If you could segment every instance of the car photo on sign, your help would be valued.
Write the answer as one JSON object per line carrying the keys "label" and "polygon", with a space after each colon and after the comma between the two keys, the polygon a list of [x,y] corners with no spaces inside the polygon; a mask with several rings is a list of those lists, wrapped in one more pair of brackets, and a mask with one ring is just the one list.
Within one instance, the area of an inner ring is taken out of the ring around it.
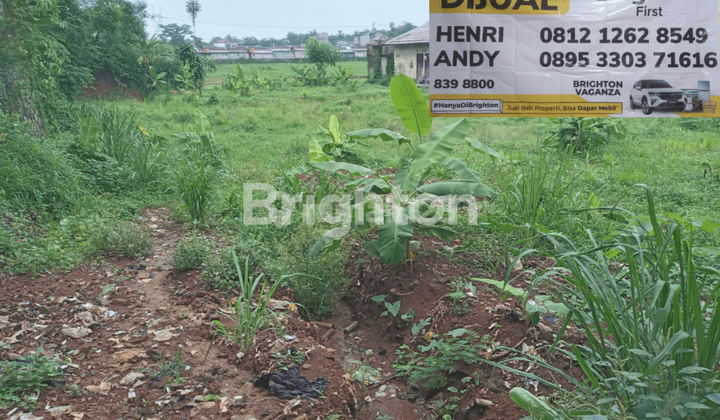
{"label": "car photo on sign", "polygon": [[630,96],[630,109],[636,109],[640,108],[645,115],[650,115],[654,111],[682,111],[686,108],[685,95],[683,90],[672,87],[669,83],[664,80],[656,79],[648,79],[636,82],[631,91]]}
{"label": "car photo on sign", "polygon": [[629,104],[631,110],[640,109],[644,115],[649,115],[656,111],[677,112],[703,112],[703,103],[709,102],[709,82],[705,81],[698,81],[698,88],[689,89],[673,87],[670,83],[661,79],[646,79],[637,81],[633,86],[629,96]]}

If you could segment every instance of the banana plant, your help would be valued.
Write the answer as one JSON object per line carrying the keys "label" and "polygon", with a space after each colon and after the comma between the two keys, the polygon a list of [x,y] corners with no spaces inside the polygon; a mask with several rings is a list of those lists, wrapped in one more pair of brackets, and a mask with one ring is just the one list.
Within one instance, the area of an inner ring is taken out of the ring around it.
{"label": "banana plant", "polygon": [[157,90],[168,82],[164,79],[166,75],[166,72],[160,72],[159,74],[153,66],[149,66],[148,73],[149,73],[150,81],[151,82],[147,90]]}
{"label": "banana plant", "polygon": [[79,143],[82,148],[87,152],[91,152],[94,148],[99,135],[99,131],[96,117],[94,116],[89,117],[81,124],[79,136]]}
{"label": "banana plant", "polygon": [[190,124],[185,127],[183,132],[174,133],[174,136],[185,141],[185,145],[192,154],[205,160],[212,166],[216,168],[222,167],[221,153],[217,145],[214,140],[214,135],[211,129],[209,121],[205,115],[197,108],[194,112],[194,125]]}
{"label": "banana plant", "polygon": [[315,162],[323,161],[357,159],[359,159],[352,146],[362,146],[366,147],[368,145],[358,140],[363,137],[356,134],[353,137],[352,133],[341,133],[338,118],[334,115],[330,115],[328,128],[320,127],[322,131],[318,133],[320,137],[311,139],[309,145],[309,160]]}
{"label": "banana plant", "polygon": [[[314,169],[331,172],[344,183],[345,188],[360,189],[364,192],[392,198],[393,204],[391,211],[381,219],[377,217],[357,219],[358,213],[367,214],[374,205],[366,200],[360,203],[351,200],[350,205],[354,208],[362,207],[363,212],[351,211],[351,229],[340,227],[326,232],[309,251],[312,256],[324,250],[337,248],[344,234],[377,226],[378,239],[363,243],[363,249],[372,257],[382,259],[385,264],[394,264],[406,261],[410,258],[409,245],[415,232],[423,232],[445,239],[451,239],[456,233],[450,228],[445,226],[419,224],[417,211],[412,211],[420,194],[431,194],[441,197],[466,194],[482,197],[492,197],[496,194],[482,182],[482,176],[464,160],[449,156],[457,147],[466,146],[475,151],[496,157],[500,155],[487,146],[467,137],[470,127],[469,121],[463,119],[438,131],[426,142],[419,141],[417,147],[413,147],[411,142],[400,134],[378,129],[367,129],[360,132],[348,133],[349,137],[377,137],[386,140],[396,140],[400,145],[407,144],[414,149],[412,156],[403,167],[397,170],[392,181],[389,175],[382,175],[369,168],[348,163],[332,161],[312,161],[307,164]],[[394,76],[400,80],[391,84],[391,95],[394,105],[403,119],[403,124],[421,138],[430,131],[424,119],[430,114],[420,114],[422,108],[417,98],[422,96],[410,78],[411,86],[403,81],[403,76]],[[437,164],[444,166],[457,177],[430,183],[432,175],[431,167]]]}
{"label": "banana plant", "polygon": [[242,96],[252,96],[253,91],[251,83],[246,80],[244,71],[240,65],[236,65],[232,73],[227,75],[223,84],[223,88],[230,91],[232,96],[234,97],[238,94]]}
{"label": "banana plant", "polygon": [[194,89],[193,76],[191,69],[189,64],[184,64],[182,70],[183,70],[182,74],[175,74],[174,78],[175,84],[178,89],[185,90],[190,90]]}
{"label": "banana plant", "polygon": [[263,73],[262,69],[253,69],[252,76],[250,81],[253,85],[259,89],[267,89],[270,85],[270,79]]}

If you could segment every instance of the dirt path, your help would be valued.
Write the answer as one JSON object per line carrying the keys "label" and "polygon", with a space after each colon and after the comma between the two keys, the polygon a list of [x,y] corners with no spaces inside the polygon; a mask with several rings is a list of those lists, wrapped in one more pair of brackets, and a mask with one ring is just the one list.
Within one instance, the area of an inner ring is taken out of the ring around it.
{"label": "dirt path", "polygon": [[[273,304],[281,315],[282,331],[259,333],[254,347],[243,356],[233,344],[213,337],[211,322],[218,319],[229,326],[227,297],[204,289],[198,271],[178,273],[171,270],[170,260],[179,240],[184,237],[183,227],[170,219],[168,209],[147,209],[139,220],[153,230],[153,253],[142,261],[122,260],[34,278],[0,277],[0,361],[19,360],[40,348],[43,355],[62,360],[64,376],[40,393],[34,416],[18,410],[0,411],[11,419],[219,419],[242,420],[262,419],[325,420],[334,414],[346,419],[431,419],[442,413],[438,406],[452,397],[446,387],[458,385],[465,374],[485,378],[464,397],[455,419],[514,420],[526,415],[506,395],[510,386],[528,386],[526,380],[480,367],[461,366],[440,391],[408,384],[394,375],[395,351],[403,345],[416,346],[423,339],[410,333],[411,322],[395,322],[380,314],[384,308],[369,298],[383,293],[401,299],[400,314],[413,309],[416,321],[430,317],[434,320],[429,330],[439,334],[461,327],[489,337],[500,344],[513,346],[527,334],[527,325],[509,317],[514,311],[512,302],[502,302],[491,291],[479,291],[462,314],[451,311],[445,296],[449,291],[448,279],[465,278],[476,274],[443,258],[436,252],[441,243],[426,241],[413,273],[403,267],[389,268],[355,263],[356,256],[347,264],[354,291],[337,305],[337,315],[323,323],[307,323],[282,300],[292,292],[282,290]],[[298,363],[302,375],[311,380],[326,378],[329,384],[320,398],[287,400],[276,397],[252,384],[261,374],[281,371]],[[347,333],[342,330],[357,321],[358,329]],[[553,338],[528,338],[527,344]],[[493,406],[478,406],[478,400],[490,401]]]}

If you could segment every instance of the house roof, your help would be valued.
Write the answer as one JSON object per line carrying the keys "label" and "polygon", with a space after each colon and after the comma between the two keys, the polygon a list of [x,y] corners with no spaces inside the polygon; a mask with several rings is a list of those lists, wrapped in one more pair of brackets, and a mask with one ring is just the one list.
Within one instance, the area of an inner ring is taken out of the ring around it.
{"label": "house roof", "polygon": [[223,39],[225,38],[218,40],[214,43],[221,43],[225,44],[229,43],[233,43],[235,42],[230,39]]}
{"label": "house roof", "polygon": [[411,44],[428,43],[430,42],[429,29],[429,22],[424,25],[400,35],[383,42],[382,45],[392,45]]}

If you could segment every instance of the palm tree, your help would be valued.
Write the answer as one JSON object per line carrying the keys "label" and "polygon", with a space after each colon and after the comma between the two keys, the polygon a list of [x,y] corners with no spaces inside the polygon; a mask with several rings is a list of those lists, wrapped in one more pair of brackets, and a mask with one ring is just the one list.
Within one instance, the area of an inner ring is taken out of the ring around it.
{"label": "palm tree", "polygon": [[199,0],[188,0],[186,4],[186,11],[192,19],[193,25],[193,35],[195,35],[195,21],[197,17],[201,10],[201,6]]}

